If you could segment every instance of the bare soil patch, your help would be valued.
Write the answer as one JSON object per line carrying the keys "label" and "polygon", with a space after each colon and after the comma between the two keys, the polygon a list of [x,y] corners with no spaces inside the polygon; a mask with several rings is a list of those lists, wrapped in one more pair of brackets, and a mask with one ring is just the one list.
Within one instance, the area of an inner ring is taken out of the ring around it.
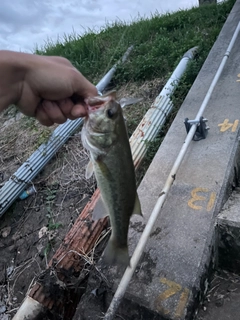
{"label": "bare soil patch", "polygon": [[223,270],[216,272],[210,284],[209,289],[207,293],[206,298],[195,320],[230,320],[239,319],[240,309],[239,298],[240,300],[240,276],[236,274]]}

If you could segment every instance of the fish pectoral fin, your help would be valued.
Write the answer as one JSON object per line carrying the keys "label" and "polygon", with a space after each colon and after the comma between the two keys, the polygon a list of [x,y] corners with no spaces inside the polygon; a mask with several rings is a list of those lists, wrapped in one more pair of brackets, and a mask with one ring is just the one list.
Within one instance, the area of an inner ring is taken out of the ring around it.
{"label": "fish pectoral fin", "polygon": [[92,213],[92,219],[94,220],[98,220],[102,218],[103,218],[108,215],[108,212],[103,201],[101,197],[100,197],[95,206]]}
{"label": "fish pectoral fin", "polygon": [[90,160],[86,168],[85,177],[87,179],[89,179],[92,175],[94,171],[94,169],[93,162]]}
{"label": "fish pectoral fin", "polygon": [[138,195],[136,192],[135,203],[133,211],[132,215],[133,214],[137,214],[142,216],[141,207],[141,206]]}
{"label": "fish pectoral fin", "polygon": [[101,170],[102,175],[108,180],[110,180],[112,176],[110,171],[109,169],[102,159],[102,158],[98,159],[96,161],[98,165],[100,170]]}

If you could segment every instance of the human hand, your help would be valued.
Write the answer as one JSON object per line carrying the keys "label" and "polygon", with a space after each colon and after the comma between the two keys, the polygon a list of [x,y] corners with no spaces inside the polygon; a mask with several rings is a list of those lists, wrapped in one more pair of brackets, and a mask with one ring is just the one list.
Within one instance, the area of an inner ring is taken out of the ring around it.
{"label": "human hand", "polygon": [[[24,81],[20,98],[17,104],[20,108],[22,112],[31,116],[33,115],[44,125],[49,126],[55,123],[61,123],[66,122],[67,118],[72,120],[86,115],[87,111],[85,107],[84,99],[88,97],[95,96],[97,95],[97,89],[66,59],[59,57],[51,57],[37,56],[38,58],[32,67],[27,71]],[[32,110],[34,106],[36,110]]]}
{"label": "human hand", "polygon": [[[10,52],[14,66],[8,70],[7,77],[2,87],[5,89],[5,83],[7,78],[10,85],[14,82],[13,89],[11,93],[14,98],[14,102],[9,97],[7,101],[16,104],[25,115],[36,117],[42,125],[50,126],[56,123],[62,124],[68,119],[75,119],[86,115],[87,111],[84,99],[98,94],[96,87],[89,82],[67,59],[59,57],[41,56],[22,53]],[[1,68],[1,54],[0,56],[0,70]],[[5,61],[10,60],[5,57]],[[13,62],[16,58],[18,62]],[[16,80],[18,77],[18,83]],[[1,89],[1,81],[0,86]]]}

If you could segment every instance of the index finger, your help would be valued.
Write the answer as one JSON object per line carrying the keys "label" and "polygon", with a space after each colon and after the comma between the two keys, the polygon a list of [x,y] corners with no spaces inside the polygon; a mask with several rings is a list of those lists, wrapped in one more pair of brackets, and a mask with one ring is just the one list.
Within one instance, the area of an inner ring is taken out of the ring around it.
{"label": "index finger", "polygon": [[71,111],[71,115],[75,118],[84,117],[87,115],[87,110],[85,105],[78,103],[79,104],[75,104],[72,109]]}

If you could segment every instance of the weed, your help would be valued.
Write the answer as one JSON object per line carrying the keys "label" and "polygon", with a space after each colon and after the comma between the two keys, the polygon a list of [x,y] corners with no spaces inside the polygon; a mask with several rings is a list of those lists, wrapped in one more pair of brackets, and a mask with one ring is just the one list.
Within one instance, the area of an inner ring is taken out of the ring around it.
{"label": "weed", "polygon": [[44,256],[47,262],[47,258],[52,248],[52,244],[51,241],[49,241],[46,246],[43,252]]}
{"label": "weed", "polygon": [[53,208],[54,202],[56,198],[58,190],[54,189],[51,189],[47,188],[46,204],[46,208],[48,213],[46,215],[48,219],[48,230],[57,230],[60,226],[61,228],[62,224],[54,221]]}
{"label": "weed", "polygon": [[54,221],[49,221],[48,226],[48,230],[56,230],[63,226],[62,223],[52,222]]}
{"label": "weed", "polygon": [[23,129],[27,129],[33,131],[38,131],[37,126],[37,121],[36,119],[32,117],[25,116],[20,120],[21,122],[21,126]]}
{"label": "weed", "polygon": [[59,228],[63,226],[62,223],[56,222],[54,218],[53,206],[57,195],[57,190],[55,189],[51,189],[47,188],[46,192],[46,196],[45,200],[47,212],[46,216],[48,219],[47,228],[48,242],[45,249],[44,250],[44,255],[47,261],[47,257],[51,250],[54,245],[54,240],[56,236],[56,232]]}
{"label": "weed", "polygon": [[48,188],[47,189],[46,202],[45,201],[46,205],[47,212],[48,212],[46,216],[50,219],[53,219],[52,209],[54,201],[56,197],[57,190],[52,190]]}
{"label": "weed", "polygon": [[39,131],[39,135],[35,143],[35,147],[36,149],[41,145],[45,143],[49,140],[50,135],[52,134],[52,130],[48,128],[44,128],[40,133]]}
{"label": "weed", "polygon": [[16,106],[14,105],[10,105],[7,109],[3,111],[3,116],[7,116],[8,118],[12,118],[16,117],[16,116],[18,112],[18,110]]}

